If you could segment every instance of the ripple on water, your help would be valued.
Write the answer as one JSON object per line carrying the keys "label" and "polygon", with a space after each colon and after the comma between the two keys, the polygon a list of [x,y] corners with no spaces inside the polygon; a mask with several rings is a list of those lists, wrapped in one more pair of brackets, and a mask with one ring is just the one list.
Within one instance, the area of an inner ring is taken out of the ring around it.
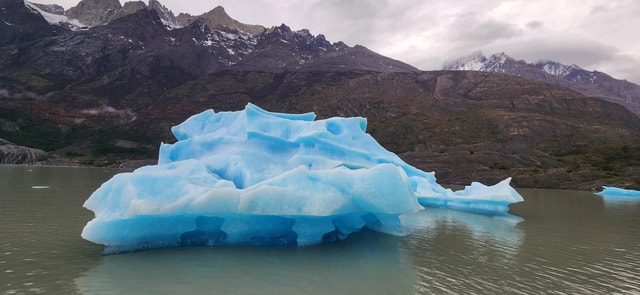
{"label": "ripple on water", "polygon": [[[108,177],[101,175],[83,184],[77,182],[93,170],[55,170],[44,178],[28,183],[17,176],[22,168],[0,167],[0,172],[11,170],[0,177],[0,294],[77,294],[84,290],[93,290],[97,293],[112,291],[116,284],[123,292],[135,290],[139,293],[150,286],[139,283],[152,281],[162,287],[157,293],[176,291],[187,282],[188,287],[210,294],[213,284],[230,294],[248,285],[259,294],[267,293],[260,287],[275,287],[274,280],[285,285],[290,283],[292,274],[299,277],[294,284],[298,294],[327,294],[327,283],[351,278],[351,292],[336,293],[360,294],[357,289],[363,284],[369,293],[408,294],[412,292],[397,292],[406,285],[418,294],[640,294],[640,241],[637,226],[640,222],[640,203],[610,204],[583,192],[532,190],[523,195],[526,201],[515,209],[526,220],[514,225],[481,216],[443,210],[425,210],[425,215],[419,218],[417,232],[398,241],[385,236],[360,243],[349,242],[330,246],[305,249],[188,249],[146,252],[108,257],[98,257],[101,247],[83,241],[79,236],[83,225],[93,216],[81,206],[87,196]],[[50,185],[51,189],[32,189],[31,185]],[[42,169],[34,168],[32,178]],[[220,277],[211,276],[212,268]],[[399,277],[395,281],[389,273]],[[351,274],[359,273],[355,280]]]}

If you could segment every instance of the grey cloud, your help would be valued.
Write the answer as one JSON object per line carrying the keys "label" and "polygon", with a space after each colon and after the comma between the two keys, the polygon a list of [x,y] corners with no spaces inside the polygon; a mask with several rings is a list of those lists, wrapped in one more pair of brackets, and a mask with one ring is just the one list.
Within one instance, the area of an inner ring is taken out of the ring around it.
{"label": "grey cloud", "polygon": [[374,47],[378,44],[385,42],[394,35],[412,34],[419,25],[429,24],[428,20],[421,20],[422,16],[416,8],[421,6],[421,0],[414,0],[398,2],[389,0],[377,1],[350,0],[346,1],[337,0],[317,1],[303,9],[304,22],[300,21],[300,26],[312,29],[312,33],[323,33],[333,42],[342,41],[350,45],[360,44],[369,47]]}
{"label": "grey cloud", "polygon": [[545,24],[541,21],[534,20],[536,21],[531,21],[525,24],[525,26],[529,29],[534,30],[542,28],[544,25]]}
{"label": "grey cloud", "polygon": [[593,70],[601,71],[611,75],[615,78],[620,79],[625,79],[632,82],[640,85],[640,71],[637,70],[640,68],[640,58],[627,54],[616,54],[610,59],[605,60],[598,64],[594,66]]}
{"label": "grey cloud", "polygon": [[450,33],[446,37],[449,42],[456,44],[455,47],[465,47],[467,50],[484,46],[503,40],[516,38],[522,34],[521,29],[514,24],[492,20],[482,20],[470,14],[460,15],[447,29]]}
{"label": "grey cloud", "polygon": [[511,42],[507,44],[501,44],[504,51],[514,55],[520,56],[524,59],[534,61],[544,59],[549,59],[559,61],[568,64],[575,64],[584,67],[589,67],[612,59],[617,53],[618,49],[593,40],[560,36],[555,37],[543,38],[535,38],[523,40],[517,40],[517,42]]}
{"label": "grey cloud", "polygon": [[378,1],[343,0],[326,0],[318,2],[311,6],[309,13],[320,12],[318,13],[327,12],[324,14],[331,14],[333,19],[334,18],[345,20],[360,20],[369,21],[376,18],[379,15],[384,12],[384,9],[389,5],[389,1],[384,0]]}

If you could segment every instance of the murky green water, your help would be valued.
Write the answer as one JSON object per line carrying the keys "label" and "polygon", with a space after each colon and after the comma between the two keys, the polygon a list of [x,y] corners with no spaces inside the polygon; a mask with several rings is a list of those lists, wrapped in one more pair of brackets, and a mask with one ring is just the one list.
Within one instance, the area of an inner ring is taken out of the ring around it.
{"label": "murky green water", "polygon": [[640,201],[609,201],[589,192],[545,190],[520,190],[526,201],[513,207],[512,212],[524,218],[524,222],[516,224],[476,215],[441,209],[428,209],[418,215],[418,229],[409,237],[397,237],[369,232],[358,234],[341,243],[305,248],[268,248],[234,247],[165,249],[110,256],[100,256],[101,247],[80,239],[80,233],[85,223],[92,218],[92,213],[80,207],[91,192],[117,172],[101,169],[10,166],[0,166],[0,294],[470,294],[640,294]]}

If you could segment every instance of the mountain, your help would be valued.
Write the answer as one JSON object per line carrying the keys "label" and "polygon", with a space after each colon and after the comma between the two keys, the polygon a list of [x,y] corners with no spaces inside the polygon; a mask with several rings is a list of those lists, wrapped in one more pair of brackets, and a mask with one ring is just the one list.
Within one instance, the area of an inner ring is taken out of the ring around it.
{"label": "mountain", "polygon": [[14,95],[21,95],[23,88],[44,95],[52,95],[63,89],[70,89],[84,97],[83,101],[88,103],[96,97],[114,107],[135,107],[139,100],[132,98],[145,95],[145,100],[153,100],[166,90],[204,75],[224,70],[299,71],[335,70],[340,71],[357,69],[386,72],[393,71],[417,71],[414,67],[380,55],[360,46],[350,47],[341,42],[331,44],[322,35],[314,36],[305,30],[293,31],[285,25],[280,26],[256,35],[224,27],[214,30],[197,20],[187,27],[171,29],[167,27],[155,10],[144,9],[116,19],[106,24],[85,30],[71,31],[28,43],[18,43],[0,48],[0,68],[2,83]]}
{"label": "mountain", "polygon": [[[198,19],[186,27],[177,28],[168,26],[155,9],[142,9],[110,21],[106,24],[82,29],[64,29],[60,22],[46,22],[45,15],[52,21],[51,13],[36,9],[33,3],[11,0],[12,5],[4,5],[0,17],[0,25],[9,23],[17,29],[2,31],[5,43],[0,49],[0,116],[9,126],[20,127],[0,130],[0,136],[18,144],[36,147],[49,151],[58,150],[79,140],[84,136],[94,136],[91,132],[111,124],[122,125],[139,118],[139,111],[149,107],[168,91],[203,76],[224,71],[259,71],[274,72],[297,71],[345,71],[362,70],[378,72],[417,71],[414,67],[380,55],[361,46],[350,47],[341,42],[330,43],[321,35],[314,36],[307,30],[294,31],[283,25],[254,34],[223,26],[214,30]],[[104,2],[98,9],[117,10],[119,4]],[[77,6],[86,10],[96,3],[84,0]],[[10,17],[25,14],[33,19],[30,23],[28,18],[15,19]]]}
{"label": "mountain", "polygon": [[[313,35],[307,30],[293,30],[284,24],[254,33],[232,21],[218,23],[214,29],[203,19],[195,19],[187,25],[172,26],[166,9],[159,3],[128,2],[119,9],[116,3],[104,2],[97,9],[133,11],[96,26],[74,25],[73,18],[28,2],[15,1],[1,9],[0,23],[11,23],[16,29],[0,32],[6,42],[0,48],[0,137],[18,146],[42,149],[49,153],[49,164],[77,163],[101,166],[129,165],[129,161],[156,158],[159,142],[173,142],[170,127],[203,110],[213,108],[217,111],[239,110],[249,101],[274,112],[316,112],[320,118],[335,116],[362,116],[368,119],[368,131],[384,146],[420,169],[434,171],[442,183],[465,184],[474,179],[488,184],[512,175],[515,186],[595,189],[604,184],[625,187],[640,187],[640,118],[621,106],[562,87],[504,74],[454,71],[424,72],[358,45],[351,47],[342,42],[330,42],[322,35]],[[29,13],[33,20],[8,18],[21,13]],[[88,11],[95,2],[84,0],[87,5],[77,5]],[[211,15],[219,17],[224,10],[217,8]]]}
{"label": "mountain", "polygon": [[501,73],[527,78],[532,80],[565,87],[575,90],[587,96],[601,98],[624,106],[636,114],[640,116],[640,85],[623,80],[616,79],[604,73],[597,71],[587,71],[575,65],[565,65],[555,61],[540,61],[536,63],[528,63],[522,60],[517,60],[503,53],[499,53],[486,57],[480,51],[476,53],[445,63],[443,70],[468,70]]}
{"label": "mountain", "polygon": [[219,29],[223,28],[236,30],[252,34],[260,34],[268,28],[258,25],[250,25],[241,23],[230,17],[226,12],[223,7],[219,6],[208,12],[198,15],[192,15],[185,13],[181,13],[177,16],[157,0],[149,0],[147,5],[142,1],[130,1],[121,6],[120,0],[81,0],[76,6],[72,7],[65,11],[61,6],[55,4],[49,5],[40,4],[29,2],[24,2],[29,6],[36,10],[51,24],[68,28],[74,30],[84,29],[100,25],[104,25],[114,20],[141,10],[153,10],[157,13],[164,25],[170,28],[179,28],[188,26],[197,21],[203,23],[213,29]]}
{"label": "mountain", "polygon": [[262,34],[266,29],[265,27],[258,25],[249,25],[241,23],[230,17],[226,12],[223,7],[219,6],[210,11],[196,17],[186,13],[180,13],[176,18],[178,23],[182,26],[186,26],[196,21],[200,21],[212,29],[228,28],[252,34]]}
{"label": "mountain", "polygon": [[23,0],[0,0],[0,47],[16,43],[24,42],[48,37],[54,35],[54,30],[40,14],[24,4]]}
{"label": "mountain", "polygon": [[78,3],[78,5],[71,8],[64,14],[69,18],[78,20],[79,22],[88,26],[92,26],[104,24],[116,18],[123,16],[123,11],[119,0],[83,0]]}

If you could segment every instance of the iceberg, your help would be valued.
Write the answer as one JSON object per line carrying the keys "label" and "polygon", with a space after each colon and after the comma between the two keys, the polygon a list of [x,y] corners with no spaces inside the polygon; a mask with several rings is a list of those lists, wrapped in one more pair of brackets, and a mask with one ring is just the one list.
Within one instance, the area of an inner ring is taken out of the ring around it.
{"label": "iceberg", "polygon": [[453,191],[438,184],[433,172],[425,172],[406,163],[395,154],[383,148],[366,130],[367,120],[361,117],[316,119],[314,113],[290,114],[269,112],[249,103],[243,111],[215,113],[212,109],[195,115],[170,130],[178,141],[172,144],[161,143],[157,164],[139,168],[132,172],[118,174],[100,186],[84,203],[84,207],[94,212],[95,218],[88,222],[81,233],[84,239],[103,245],[105,254],[164,247],[212,245],[306,246],[342,240],[364,228],[394,235],[408,235],[413,228],[412,215],[428,206],[448,208],[494,216],[508,215],[508,205],[524,200],[509,184],[510,178],[490,187],[475,182],[461,191]]}
{"label": "iceberg", "polygon": [[621,198],[636,199],[640,200],[640,191],[620,188],[614,187],[603,186],[603,190],[599,192],[595,193],[604,197],[613,198]]}

